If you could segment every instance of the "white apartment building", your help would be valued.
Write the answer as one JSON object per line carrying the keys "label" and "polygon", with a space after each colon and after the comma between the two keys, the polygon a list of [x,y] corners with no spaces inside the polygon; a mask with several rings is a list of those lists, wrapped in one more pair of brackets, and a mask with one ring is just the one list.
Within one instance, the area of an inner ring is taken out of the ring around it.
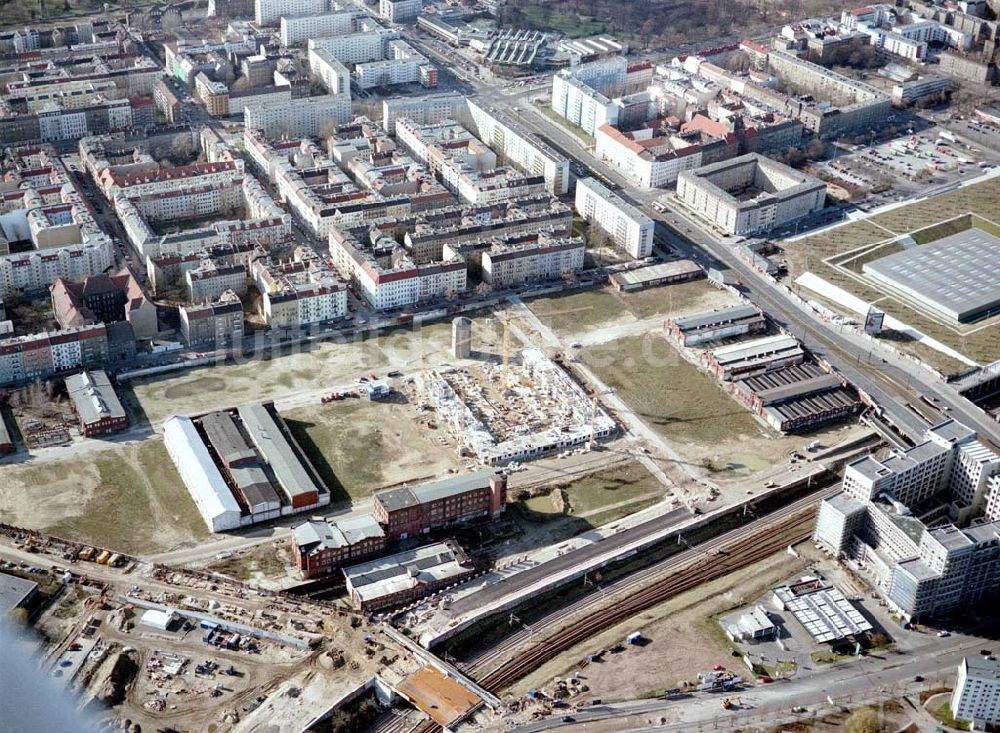
{"label": "white apartment building", "polygon": [[402,40],[393,40],[388,42],[386,49],[386,58],[383,60],[357,64],[355,71],[355,76],[358,86],[362,89],[420,82],[424,82],[426,86],[436,86],[436,74],[434,74],[434,84],[427,83],[433,67],[427,59],[406,42]]}
{"label": "white apartment building", "polygon": [[558,114],[590,135],[594,135],[596,130],[604,124],[617,125],[619,108],[614,101],[586,85],[582,80],[572,77],[572,70],[564,69],[553,77],[552,99],[551,108]]}
{"label": "white apartment building", "polygon": [[678,149],[672,149],[665,143],[651,150],[655,134],[653,130],[640,130],[626,134],[611,126],[604,126],[595,130],[595,154],[602,160],[614,166],[638,185],[649,188],[660,188],[668,186],[676,182],[681,172],[693,170],[702,165],[701,145],[691,145]]}
{"label": "white apartment building", "polygon": [[640,259],[650,256],[653,246],[655,225],[653,220],[596,180],[588,177],[577,180],[575,199],[575,206],[578,214],[586,220],[590,226],[595,227],[606,233],[618,247],[635,259]]}
{"label": "white apartment building", "polygon": [[356,64],[383,60],[387,43],[400,37],[398,32],[390,29],[383,28],[373,24],[373,27],[357,32],[321,38],[310,38],[307,45],[309,49],[324,49],[344,64]]}
{"label": "white apartment building", "polygon": [[97,275],[115,266],[115,247],[110,238],[103,237],[82,243],[41,251],[37,250],[0,256],[0,297],[5,297],[21,291],[42,291],[59,277],[71,280],[82,280],[90,276]]}
{"label": "white apartment building", "polygon": [[310,246],[298,246],[295,251],[291,262],[277,263],[266,260],[256,260],[253,265],[253,276],[262,298],[263,315],[267,324],[273,328],[295,328],[328,321],[344,317],[347,312],[347,287]]}
{"label": "white apartment building", "polygon": [[298,16],[283,15],[280,19],[280,42],[283,48],[289,48],[303,44],[309,39],[347,34],[356,30],[356,19],[363,18],[363,14],[357,11],[337,12]]}
{"label": "white apartment building", "polygon": [[529,175],[542,175],[548,191],[557,196],[566,194],[569,189],[569,162],[541,140],[499,110],[485,106],[481,106],[479,102],[469,99],[465,110],[478,137],[496,153]]}
{"label": "white apartment building", "polygon": [[543,232],[536,239],[520,242],[514,236],[511,241],[494,244],[482,254],[482,279],[495,290],[506,289],[530,282],[554,279],[582,270],[584,264],[585,246],[583,239],[579,237],[555,238]]}
{"label": "white apartment building", "polygon": [[350,72],[331,52],[324,48],[310,47],[307,55],[310,71],[325,87],[330,94],[350,94],[351,77]]}
{"label": "white apartment building", "polygon": [[329,125],[343,125],[351,119],[351,95],[344,93],[296,99],[291,103],[268,103],[244,109],[244,124],[247,129],[263,131],[266,137],[319,137]]}
{"label": "white apartment building", "polygon": [[982,725],[1000,725],[1000,661],[993,657],[966,656],[959,666],[955,687],[951,699],[951,710],[955,721],[975,723],[977,731]]}
{"label": "white apartment building", "polygon": [[382,126],[389,134],[396,135],[396,120],[404,117],[417,125],[435,124],[447,120],[459,120],[459,112],[465,109],[466,101],[463,95],[456,93],[443,93],[420,97],[387,99],[383,100]]}
{"label": "white apartment building", "polygon": [[194,303],[204,303],[218,300],[224,292],[229,291],[239,294],[244,294],[247,290],[247,270],[243,264],[221,265],[210,259],[203,260],[197,268],[186,270],[184,274],[185,281],[188,291],[189,300]]}
{"label": "white apartment building", "polygon": [[384,19],[394,23],[401,23],[413,20],[419,15],[422,9],[422,0],[380,0],[379,7],[379,15]]}
{"label": "white apartment building", "polygon": [[314,15],[326,12],[328,8],[328,0],[254,0],[254,19],[257,24],[264,26],[276,25],[282,16]]}

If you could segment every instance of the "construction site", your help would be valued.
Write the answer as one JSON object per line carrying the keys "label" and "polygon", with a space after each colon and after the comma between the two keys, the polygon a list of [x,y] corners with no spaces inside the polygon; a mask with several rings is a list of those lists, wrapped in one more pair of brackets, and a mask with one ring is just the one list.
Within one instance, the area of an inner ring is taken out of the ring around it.
{"label": "construction site", "polygon": [[420,388],[428,402],[453,432],[462,448],[487,465],[503,465],[561,451],[568,451],[608,437],[616,430],[616,424],[603,408],[558,364],[538,349],[528,348],[499,365],[489,364],[464,368],[438,369],[420,376]]}

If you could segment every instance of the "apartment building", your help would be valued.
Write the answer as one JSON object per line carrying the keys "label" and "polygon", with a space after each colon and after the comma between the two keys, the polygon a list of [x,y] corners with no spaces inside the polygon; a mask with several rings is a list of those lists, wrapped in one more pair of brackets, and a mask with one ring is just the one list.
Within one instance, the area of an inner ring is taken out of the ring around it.
{"label": "apartment building", "polygon": [[401,40],[391,40],[386,44],[385,59],[356,64],[355,78],[359,88],[364,89],[414,83],[430,88],[437,86],[437,70],[428,60],[405,41]]}
{"label": "apartment building", "polygon": [[310,71],[317,80],[321,82],[330,94],[350,94],[351,74],[349,69],[342,63],[327,49],[320,47],[309,47],[307,55]]}
{"label": "apartment building", "polygon": [[629,132],[623,132],[606,123],[595,130],[595,154],[601,159],[614,166],[638,185],[649,188],[661,188],[676,182],[681,172],[698,168],[703,162],[703,148],[694,142],[677,139],[650,128]]}
{"label": "apartment building", "polygon": [[881,459],[868,456],[846,465],[842,492],[821,504],[813,538],[836,555],[863,569],[873,580],[892,608],[909,620],[945,615],[995,596],[1000,590],[1000,517],[988,511],[1000,487],[1000,458],[977,440],[975,432],[951,419],[928,429],[925,440],[907,451],[896,451]]}
{"label": "apartment building", "polygon": [[651,255],[654,241],[654,221],[596,180],[588,177],[576,180],[575,205],[578,214],[593,227],[605,233],[617,247],[629,254],[633,259],[641,259]]}
{"label": "apartment building", "polygon": [[62,330],[0,340],[0,385],[15,385],[48,378],[54,375],[82,369],[104,368],[110,352],[107,328],[103,323]]}
{"label": "apartment building", "polygon": [[280,42],[282,47],[287,48],[300,45],[313,38],[321,38],[347,34],[357,30],[357,21],[365,16],[359,11],[344,11],[296,16],[288,15],[282,15],[280,19]]}
{"label": "apartment building", "polygon": [[624,57],[616,56],[560,70],[553,78],[551,109],[592,136],[604,124],[617,125],[619,107],[612,100],[625,94],[628,62]]}
{"label": "apartment building", "polygon": [[311,38],[308,42],[308,49],[323,49],[346,65],[384,60],[387,45],[390,41],[400,39],[398,31],[384,28],[374,23],[366,22],[360,31],[341,35],[318,38]]}
{"label": "apartment building", "polygon": [[585,243],[582,237],[555,236],[550,232],[542,231],[535,234],[509,235],[493,242],[481,255],[481,278],[495,290],[507,289],[528,283],[555,279],[576,273],[583,269],[585,253]]}
{"label": "apartment building", "polygon": [[985,656],[966,656],[959,665],[955,686],[951,698],[950,706],[952,715],[956,721],[973,724],[975,730],[984,729],[988,726],[1000,725],[1000,662],[992,655]]}
{"label": "apartment building", "polygon": [[496,153],[528,175],[541,175],[545,179],[547,190],[552,194],[558,196],[566,194],[569,188],[569,162],[540,139],[498,109],[482,105],[477,101],[469,99],[465,110],[475,134]]}
{"label": "apartment building", "polygon": [[201,261],[197,268],[186,270],[184,277],[189,300],[195,303],[199,303],[216,301],[225,291],[232,291],[240,296],[247,292],[247,280],[248,274],[246,266],[242,263],[228,264],[217,263],[209,258]]}
{"label": "apartment building", "polygon": [[344,317],[347,312],[347,288],[337,275],[311,247],[301,245],[295,249],[291,262],[276,262],[267,258],[253,262],[252,273],[258,289],[262,296],[263,313],[266,323],[272,328],[296,328],[329,321]]}
{"label": "apartment building", "polygon": [[402,23],[415,20],[422,10],[422,0],[380,0],[379,5],[379,13],[380,17],[393,23]]}
{"label": "apartment building", "polygon": [[222,294],[217,301],[209,303],[183,306],[179,307],[180,336],[183,343],[189,347],[211,349],[221,349],[240,345],[244,335],[244,326],[243,307],[238,295],[230,290]]}
{"label": "apartment building", "polygon": [[283,102],[268,102],[244,109],[244,124],[247,129],[261,132],[268,137],[318,137],[331,125],[345,124],[351,117],[351,99],[349,94],[344,93],[296,99],[294,104]]}
{"label": "apartment building", "polygon": [[296,16],[315,15],[327,12],[329,8],[329,0],[254,0],[254,21],[260,26],[272,26],[278,24],[282,16],[292,17]]}

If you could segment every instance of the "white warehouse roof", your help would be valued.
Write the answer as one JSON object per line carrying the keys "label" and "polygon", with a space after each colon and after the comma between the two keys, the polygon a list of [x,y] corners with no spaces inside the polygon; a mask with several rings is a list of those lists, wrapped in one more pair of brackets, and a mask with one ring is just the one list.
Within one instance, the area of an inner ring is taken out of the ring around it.
{"label": "white warehouse roof", "polygon": [[213,532],[218,532],[238,528],[240,524],[241,509],[214,462],[190,418],[183,416],[173,416],[164,423],[165,445],[180,475],[206,523]]}

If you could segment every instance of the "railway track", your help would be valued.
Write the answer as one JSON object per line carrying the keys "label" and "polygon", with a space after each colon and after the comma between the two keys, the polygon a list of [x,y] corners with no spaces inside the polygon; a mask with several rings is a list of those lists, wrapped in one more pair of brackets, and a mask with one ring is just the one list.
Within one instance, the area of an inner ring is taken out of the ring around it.
{"label": "railway track", "polygon": [[[642,572],[625,576],[563,608],[557,610],[534,622],[532,628],[519,630],[493,648],[460,665],[461,669],[491,692],[498,693],[566,650],[608,628],[688,590],[759,561],[809,537],[812,529],[818,501],[834,491],[826,490],[803,498],[752,524],[736,528],[654,564]],[[438,733],[442,728],[432,721],[425,721],[412,728],[412,733]],[[397,719],[389,725],[377,729],[381,732],[408,730]],[[546,636],[545,628],[562,627]]]}

